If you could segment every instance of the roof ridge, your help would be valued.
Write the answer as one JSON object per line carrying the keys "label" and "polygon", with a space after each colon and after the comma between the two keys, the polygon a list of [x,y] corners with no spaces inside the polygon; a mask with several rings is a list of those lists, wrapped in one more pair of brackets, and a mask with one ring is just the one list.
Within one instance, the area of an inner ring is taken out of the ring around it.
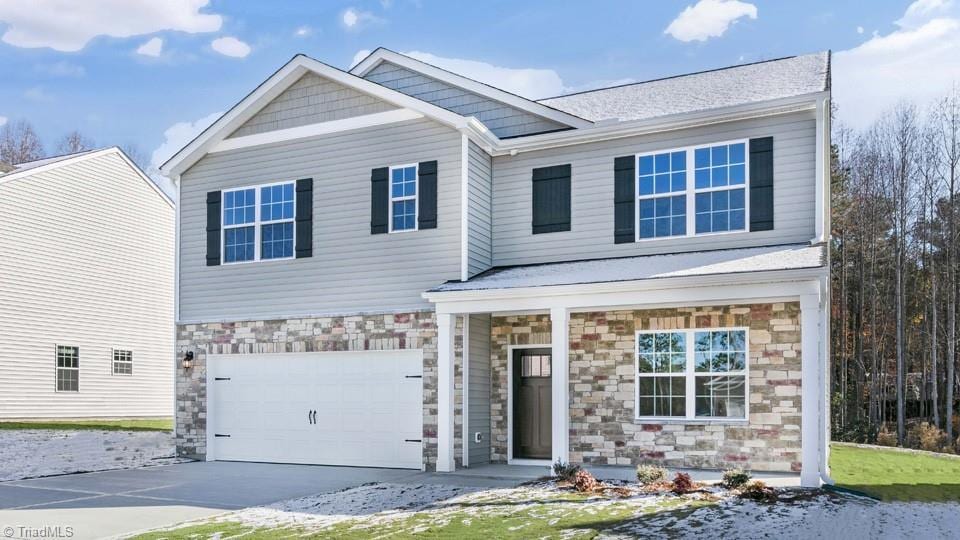
{"label": "roof ridge", "polygon": [[680,74],[655,78],[646,80],[581,91],[544,98],[537,100],[538,103],[560,98],[625,87],[645,84],[667,80],[733,69],[793,59],[805,56],[810,56],[823,54],[823,50],[821,52],[798,55],[793,55],[758,61],[732,65]]}
{"label": "roof ridge", "polygon": [[76,152],[43,157],[41,158],[23,162],[11,165],[16,169],[24,165],[27,165],[43,161],[58,159],[63,159],[76,156],[83,154],[107,149],[113,146],[105,146],[107,147],[93,148]]}

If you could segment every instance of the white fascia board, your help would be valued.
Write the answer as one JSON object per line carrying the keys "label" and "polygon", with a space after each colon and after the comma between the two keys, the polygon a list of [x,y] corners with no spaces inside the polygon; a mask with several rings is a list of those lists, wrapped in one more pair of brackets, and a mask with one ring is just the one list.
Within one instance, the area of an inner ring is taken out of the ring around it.
{"label": "white fascia board", "polygon": [[327,134],[335,133],[423,118],[423,114],[409,109],[397,109],[395,110],[341,119],[270,131],[244,136],[225,139],[216,144],[208,152],[214,153],[257,146],[293,140]]}
{"label": "white fascia board", "polygon": [[0,185],[15,180],[29,177],[52,170],[111,154],[116,154],[133,170],[135,174],[145,182],[172,208],[176,206],[173,200],[127,156],[119,147],[114,146],[100,150],[88,152],[77,156],[56,161],[42,166],[20,171],[15,171],[0,177]]}
{"label": "white fascia board", "polygon": [[359,77],[363,77],[382,62],[386,61],[425,75],[482,96],[495,100],[536,115],[573,127],[579,128],[592,126],[593,122],[549,106],[528,99],[477,81],[387,49],[379,48],[350,70],[350,73]]}
{"label": "white fascia board", "polygon": [[601,124],[597,124],[587,128],[520,137],[504,140],[498,140],[492,149],[492,155],[506,155],[572,145],[700,127],[716,124],[816,110],[818,100],[829,92],[818,92],[783,99],[684,113],[675,114],[649,119]]}
{"label": "white fascia board", "polygon": [[181,174],[278,95],[306,73],[311,72],[402,108],[408,108],[455,129],[464,128],[467,124],[467,118],[429,103],[366,80],[303,55],[298,55],[276,72],[161,166],[160,170],[167,176],[173,178]]}
{"label": "white fascia board", "polygon": [[520,311],[560,307],[582,309],[628,306],[692,304],[708,302],[741,302],[772,298],[790,299],[819,290],[819,280],[829,271],[824,267],[806,269],[640,280],[620,282],[464,291],[426,292],[421,296],[435,304],[437,312],[456,313],[478,313]]}

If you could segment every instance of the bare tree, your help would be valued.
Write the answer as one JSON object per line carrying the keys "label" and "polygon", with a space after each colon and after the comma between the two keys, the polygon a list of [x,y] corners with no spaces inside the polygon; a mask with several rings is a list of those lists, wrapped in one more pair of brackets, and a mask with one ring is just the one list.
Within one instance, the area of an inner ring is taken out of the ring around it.
{"label": "bare tree", "polygon": [[57,145],[57,155],[63,155],[81,152],[93,149],[95,145],[94,141],[80,133],[78,130],[73,130],[61,138]]}
{"label": "bare tree", "polygon": [[14,165],[43,158],[44,150],[41,141],[30,123],[25,120],[19,120],[4,125],[0,130],[0,161]]}
{"label": "bare tree", "polygon": [[936,121],[937,111],[935,111],[932,120],[922,134],[919,143],[920,148],[917,164],[918,172],[922,182],[924,211],[921,217],[923,221],[923,263],[929,276],[929,311],[927,317],[927,323],[929,342],[930,374],[931,385],[930,394],[932,422],[935,426],[940,427],[939,402],[939,393],[938,346],[939,342],[938,275],[937,258],[934,253],[935,238],[939,236],[935,228],[937,220],[937,205],[941,189],[939,149],[939,134],[936,129]]}
{"label": "bare tree", "polygon": [[941,158],[943,162],[943,175],[948,192],[947,213],[947,237],[946,241],[948,278],[947,289],[948,300],[947,305],[947,348],[945,362],[946,379],[945,384],[945,427],[948,439],[953,439],[953,420],[956,356],[956,321],[957,299],[956,247],[957,239],[956,209],[955,207],[958,184],[960,180],[960,93],[955,86],[950,93],[941,103],[939,109],[939,130],[941,142]]}

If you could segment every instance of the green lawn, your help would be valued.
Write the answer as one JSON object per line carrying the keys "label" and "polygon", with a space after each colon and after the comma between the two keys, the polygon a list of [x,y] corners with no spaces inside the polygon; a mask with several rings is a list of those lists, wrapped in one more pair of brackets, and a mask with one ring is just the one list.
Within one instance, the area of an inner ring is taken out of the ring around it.
{"label": "green lawn", "polygon": [[831,447],[831,475],[838,487],[850,489],[884,500],[915,501],[960,501],[960,459],[948,456],[941,457],[927,454],[916,454],[883,448],[862,448],[834,443]]}
{"label": "green lawn", "polygon": [[4,421],[0,422],[0,430],[9,429],[44,429],[67,430],[104,430],[127,431],[171,431],[173,427],[173,418],[130,418],[128,419],[118,419],[106,420],[102,419],[68,420],[54,419],[22,422],[16,421],[8,422]]}

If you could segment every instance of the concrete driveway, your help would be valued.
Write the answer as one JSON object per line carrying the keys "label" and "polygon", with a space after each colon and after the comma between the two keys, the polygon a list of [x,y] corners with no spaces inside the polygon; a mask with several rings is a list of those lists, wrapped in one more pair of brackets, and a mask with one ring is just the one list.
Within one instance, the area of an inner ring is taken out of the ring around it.
{"label": "concrete driveway", "polygon": [[0,538],[68,538],[79,539],[111,537],[169,525],[243,508],[324,492],[336,491],[372,482],[415,483],[436,483],[488,487],[515,484],[516,481],[479,477],[440,475],[407,470],[219,462],[195,462],[155,467],[68,475],[0,483]]}

